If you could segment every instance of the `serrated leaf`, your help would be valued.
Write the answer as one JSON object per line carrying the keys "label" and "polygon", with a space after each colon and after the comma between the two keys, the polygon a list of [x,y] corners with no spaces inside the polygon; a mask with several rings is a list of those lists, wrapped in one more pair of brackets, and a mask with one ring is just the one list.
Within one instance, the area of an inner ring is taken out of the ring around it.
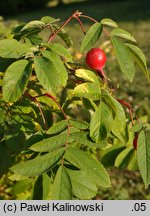
{"label": "serrated leaf", "polygon": [[[40,45],[42,41],[42,39],[39,35],[35,34],[31,34],[33,35],[30,35],[27,37],[30,41],[30,43],[36,46]],[[35,48],[34,46],[33,49],[31,47],[31,51]],[[38,52],[38,49],[37,50]]]}
{"label": "serrated leaf", "polygon": [[115,161],[115,166],[119,168],[124,168],[129,164],[131,157],[131,156],[134,151],[133,147],[131,146],[128,147],[121,152],[117,157]]}
{"label": "serrated leaf", "polygon": [[139,135],[138,140],[137,147],[137,151],[138,163],[141,175],[145,184],[145,186],[149,185],[150,183],[150,131],[144,131],[142,130]]}
{"label": "serrated leaf", "polygon": [[67,128],[68,124],[66,120],[62,120],[62,121],[55,123],[47,130],[47,134],[55,134],[61,132]]}
{"label": "serrated leaf", "polygon": [[61,20],[59,19],[54,19],[53,17],[47,16],[45,16],[41,18],[41,21],[45,23],[46,24],[55,22]]}
{"label": "serrated leaf", "polygon": [[141,123],[138,123],[133,126],[132,127],[129,131],[132,132],[137,132],[141,130],[143,126]]}
{"label": "serrated leaf", "polygon": [[46,173],[45,173],[42,175],[43,179],[42,183],[43,185],[43,195],[42,199],[45,200],[49,200],[50,199],[50,195],[52,187],[52,180],[50,176]]}
{"label": "serrated leaf", "polygon": [[98,80],[98,76],[96,76],[96,74],[92,71],[85,69],[78,69],[76,70],[75,71],[75,75],[80,78],[84,79],[84,80],[89,82],[100,83],[99,78]]}
{"label": "serrated leaf", "polygon": [[93,25],[92,26],[86,34],[81,44],[81,52],[84,52],[88,50],[93,47],[94,44],[96,43],[100,36],[102,32],[102,27],[101,23],[96,23]]}
{"label": "serrated leaf", "polygon": [[73,194],[77,197],[82,200],[85,199],[91,199],[95,196],[96,196],[97,191],[97,187],[96,186],[93,182],[88,176],[89,175],[86,175],[84,171],[80,170],[69,170],[68,168],[68,172],[71,180],[72,190]]}
{"label": "serrated leaf", "polygon": [[69,119],[69,123],[70,125],[75,127],[76,128],[81,130],[85,130],[88,129],[89,125],[87,122],[75,119]]}
{"label": "serrated leaf", "polygon": [[27,190],[31,189],[32,183],[32,179],[28,179],[30,178],[26,179],[16,182],[12,187],[11,191],[9,192],[13,195],[16,195],[20,193],[26,192]]}
{"label": "serrated leaf", "polygon": [[107,18],[105,18],[101,20],[101,22],[102,24],[110,27],[117,28],[118,26],[118,25],[114,20]]}
{"label": "serrated leaf", "polygon": [[124,39],[131,42],[136,43],[136,41],[134,37],[128,32],[123,29],[119,28],[116,28],[112,30],[110,34],[112,38],[112,36],[114,36]]}
{"label": "serrated leaf", "polygon": [[45,50],[46,51],[42,51],[43,56],[50,60],[50,61],[53,65],[53,66],[55,69],[56,74],[58,75],[57,80],[59,79],[61,84],[62,87],[63,85],[63,88],[66,84],[68,78],[68,74],[66,69],[64,65],[59,56],[49,51]]}
{"label": "serrated leaf", "polygon": [[44,152],[53,151],[59,147],[64,146],[67,141],[67,134],[58,134],[60,135],[56,135],[52,137],[45,139],[44,139],[41,141],[36,143],[30,147],[31,150],[39,152]]}
{"label": "serrated leaf", "polygon": [[97,109],[93,115],[91,119],[90,126],[90,135],[93,140],[97,143],[107,138],[108,132],[110,131],[112,119],[112,115],[110,110],[106,104],[101,101]]}
{"label": "serrated leaf", "polygon": [[60,166],[56,174],[53,185],[51,197],[52,200],[71,200],[72,198],[72,188],[70,178],[67,171],[65,167],[61,166]]}
{"label": "serrated leaf", "polygon": [[130,161],[127,167],[129,170],[134,171],[139,170],[139,168],[137,158],[137,151],[134,151],[131,156],[130,159]]}
{"label": "serrated leaf", "polygon": [[44,28],[45,23],[41,21],[37,20],[33,20],[35,21],[31,21],[26,24],[21,30],[21,32],[24,32],[36,30],[42,30],[43,26]]}
{"label": "serrated leaf", "polygon": [[138,47],[132,44],[126,43],[127,48],[128,47],[132,54],[136,62],[144,73],[148,80],[150,79],[150,74],[147,67],[145,55],[143,53]]}
{"label": "serrated leaf", "polygon": [[135,74],[135,70],[133,60],[131,54],[129,50],[123,42],[114,36],[112,37],[111,38],[111,39],[113,46],[115,50],[115,54],[118,62],[120,66],[122,72],[127,79],[131,82],[132,82]]}
{"label": "serrated leaf", "polygon": [[39,81],[43,87],[45,89],[49,92],[56,94],[61,88],[65,86],[67,81],[67,72],[62,62],[58,56],[53,53],[49,52],[50,51],[46,51],[42,53],[45,56],[35,56],[34,60],[35,66],[35,71],[37,75]]}
{"label": "serrated leaf", "polygon": [[81,97],[90,99],[95,100],[99,100],[101,97],[101,89],[99,84],[97,83],[89,83],[88,82],[81,84],[77,85],[71,93],[71,96],[74,97]]}
{"label": "serrated leaf", "polygon": [[111,93],[106,92],[104,93],[103,94],[103,99],[108,106],[112,109],[112,113],[114,117],[114,119],[111,123],[112,127],[111,129],[114,134],[120,132],[121,132],[125,129],[126,123],[126,118],[124,110],[120,103],[113,97],[109,94]]}
{"label": "serrated leaf", "polygon": [[20,60],[13,63],[8,67],[4,76],[3,83],[3,97],[5,101],[10,102],[16,102],[21,96],[24,92],[26,86],[28,82],[28,80],[32,70],[31,64],[29,61],[25,60]]}
{"label": "serrated leaf", "polygon": [[[72,46],[73,43],[71,38],[67,32],[63,29],[61,29],[61,30],[58,34],[59,37],[64,41],[68,48]],[[53,27],[56,31],[57,30],[60,28],[58,25],[54,24]]]}
{"label": "serrated leaf", "polygon": [[69,141],[70,143],[75,142],[78,144],[90,147],[95,147],[95,143],[90,141],[88,138],[88,132],[75,132],[70,134]]}
{"label": "serrated leaf", "polygon": [[102,155],[101,156],[101,163],[105,166],[109,167],[114,165],[115,160],[117,156],[125,147],[125,145],[121,144],[117,144],[115,145],[114,145],[110,147],[103,151]]}
{"label": "serrated leaf", "polygon": [[62,148],[53,152],[45,154],[46,155],[38,156],[34,159],[29,160],[25,162],[22,162],[11,167],[11,169],[13,172],[23,176],[33,176],[40,175],[49,170],[58,162],[64,153],[64,149]]}
{"label": "serrated leaf", "polygon": [[28,45],[21,43],[14,39],[2,39],[4,40],[0,40],[0,57],[5,58],[12,58],[17,59],[21,57],[27,53],[30,52],[30,47]]}
{"label": "serrated leaf", "polygon": [[85,175],[89,176],[89,177],[96,185],[104,187],[108,187],[110,186],[110,182],[109,177],[106,171],[100,162],[96,160],[91,157],[90,157],[88,153],[77,148],[75,148],[71,147],[67,149],[65,154],[64,156],[65,160],[66,160],[73,165],[78,168],[82,170],[85,174]]}
{"label": "serrated leaf", "polygon": [[65,47],[60,44],[56,43],[43,43],[44,46],[49,49],[53,52],[57,54],[58,55],[59,55],[64,58],[66,59],[66,61],[72,62],[72,57],[70,53]]}

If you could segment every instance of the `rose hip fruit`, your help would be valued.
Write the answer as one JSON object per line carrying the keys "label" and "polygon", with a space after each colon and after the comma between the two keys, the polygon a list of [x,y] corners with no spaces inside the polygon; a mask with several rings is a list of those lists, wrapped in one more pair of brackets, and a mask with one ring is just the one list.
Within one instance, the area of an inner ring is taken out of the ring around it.
{"label": "rose hip fruit", "polygon": [[86,64],[92,69],[96,70],[100,72],[104,66],[106,62],[106,56],[103,50],[99,48],[91,48],[93,49],[89,50],[86,56]]}

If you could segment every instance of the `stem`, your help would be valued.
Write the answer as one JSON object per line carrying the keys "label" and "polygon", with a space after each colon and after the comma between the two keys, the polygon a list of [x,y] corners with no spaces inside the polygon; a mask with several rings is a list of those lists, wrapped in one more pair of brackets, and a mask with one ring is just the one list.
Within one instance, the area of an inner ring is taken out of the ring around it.
{"label": "stem", "polygon": [[[99,22],[93,18],[89,16],[83,15],[81,13],[80,17],[86,18],[96,23]],[[109,37],[110,37],[109,33],[107,32],[105,28],[103,28],[104,33]]]}
{"label": "stem", "polygon": [[68,141],[70,134],[70,126],[68,117],[61,106],[58,102],[56,98],[52,95],[48,93],[45,94],[41,96],[45,96],[53,100],[57,105],[61,111],[64,116],[64,117],[67,121],[68,123],[68,127],[67,136],[68,138],[66,142],[66,149],[68,146]]}
{"label": "stem", "polygon": [[81,21],[78,17],[73,17],[77,19],[84,34],[85,36],[86,32],[85,29]]}
{"label": "stem", "polygon": [[53,34],[50,34],[50,35],[47,42],[49,43],[61,30],[64,26],[68,24],[68,22],[69,22],[74,18],[78,18],[82,13],[83,12],[75,11],[64,23],[59,27],[61,28],[59,28],[55,31],[51,33]]}
{"label": "stem", "polygon": [[105,74],[103,68],[99,68],[101,69],[97,71],[99,72],[101,76],[103,81],[107,84],[107,80],[110,81],[111,81]]}
{"label": "stem", "polygon": [[135,110],[132,108],[131,104],[128,103],[128,102],[121,100],[117,98],[115,98],[117,101],[128,108],[131,120],[132,124],[132,127],[134,125],[133,114],[133,112],[135,116],[138,123],[139,125],[140,123],[140,121],[137,115],[136,114]]}
{"label": "stem", "polygon": [[36,104],[39,109],[40,113],[42,117],[43,122],[46,128],[46,122],[43,111],[42,110],[41,105],[37,99],[35,98],[37,97],[32,97],[31,95],[26,92],[25,95],[26,96],[32,101],[35,103],[36,103]]}
{"label": "stem", "polygon": [[81,13],[80,17],[86,18],[96,23],[98,22],[98,21],[91,17],[86,15],[82,15]]}
{"label": "stem", "polygon": [[45,96],[53,100],[57,105],[61,111],[67,121],[68,119],[68,117],[61,106],[58,102],[56,98],[50,94],[48,93],[45,94],[41,96]]}

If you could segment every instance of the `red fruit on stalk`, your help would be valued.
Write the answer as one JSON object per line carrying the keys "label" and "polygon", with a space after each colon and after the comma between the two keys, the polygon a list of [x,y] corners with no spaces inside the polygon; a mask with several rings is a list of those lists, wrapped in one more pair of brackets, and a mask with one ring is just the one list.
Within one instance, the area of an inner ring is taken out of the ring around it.
{"label": "red fruit on stalk", "polygon": [[137,143],[138,139],[138,135],[139,134],[135,135],[133,142],[133,146],[136,151],[137,149]]}
{"label": "red fruit on stalk", "polygon": [[93,49],[89,50],[86,56],[86,64],[91,68],[98,71],[102,71],[101,70],[104,66],[106,62],[106,56],[103,50],[99,48],[91,48]]}

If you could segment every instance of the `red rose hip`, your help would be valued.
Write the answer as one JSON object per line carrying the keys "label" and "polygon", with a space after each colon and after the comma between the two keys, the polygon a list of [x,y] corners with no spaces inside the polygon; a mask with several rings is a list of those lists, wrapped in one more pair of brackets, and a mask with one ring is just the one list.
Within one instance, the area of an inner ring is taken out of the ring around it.
{"label": "red rose hip", "polygon": [[96,70],[100,72],[104,66],[106,62],[106,56],[103,50],[99,48],[91,48],[93,49],[89,50],[86,56],[86,64],[92,69]]}

